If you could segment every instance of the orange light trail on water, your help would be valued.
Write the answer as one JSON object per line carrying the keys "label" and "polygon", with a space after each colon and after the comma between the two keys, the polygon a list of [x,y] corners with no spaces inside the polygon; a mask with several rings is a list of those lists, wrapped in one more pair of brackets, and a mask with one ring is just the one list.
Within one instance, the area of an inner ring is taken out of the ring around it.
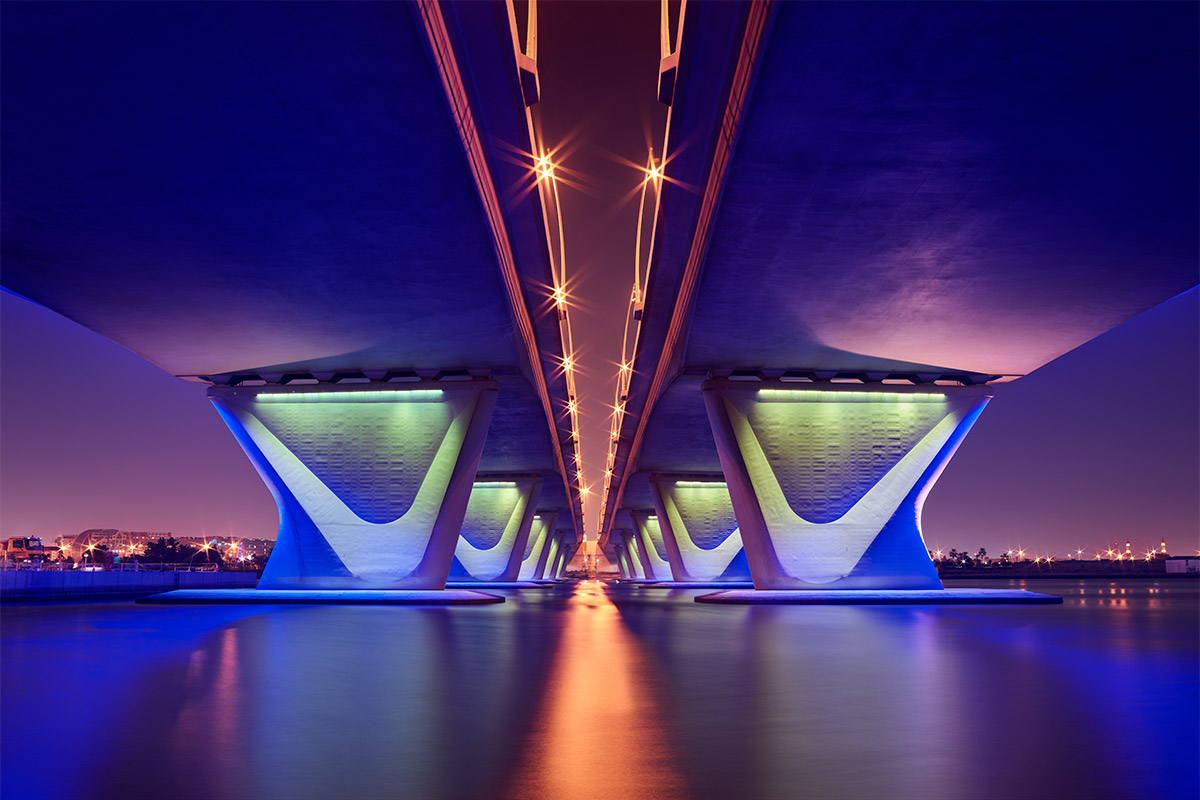
{"label": "orange light trail on water", "polygon": [[[665,800],[688,797],[684,780],[675,767],[671,733],[661,722],[665,717],[642,675],[652,668],[599,581],[583,581],[568,603],[569,620],[547,683],[543,711],[535,716],[539,721],[520,748],[523,757],[512,773],[517,779],[501,796],[541,800],[570,800],[576,798],[623,800],[631,796],[631,787],[653,787],[653,796]],[[622,773],[618,781],[603,777],[609,764],[619,764]]]}

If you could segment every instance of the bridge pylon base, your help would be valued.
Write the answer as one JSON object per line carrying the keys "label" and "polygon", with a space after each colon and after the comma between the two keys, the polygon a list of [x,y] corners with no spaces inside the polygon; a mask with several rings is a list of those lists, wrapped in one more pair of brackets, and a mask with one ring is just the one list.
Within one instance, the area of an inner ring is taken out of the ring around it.
{"label": "bridge pylon base", "polygon": [[207,394],[274,496],[281,516],[278,540],[259,584],[260,589],[370,589],[441,590],[445,586],[495,403],[497,386],[489,380],[449,383],[371,384],[240,387],[214,386]]}
{"label": "bridge pylon base", "polygon": [[517,580],[532,528],[542,483],[541,475],[478,475],[471,493],[460,536],[456,545],[451,575],[451,581],[482,581],[511,582]]}
{"label": "bridge pylon base", "polygon": [[792,384],[707,381],[702,390],[754,585],[761,590],[797,590],[878,589],[941,590],[941,584],[919,529],[921,508],[931,487],[991,397],[987,387],[862,385],[836,384],[799,388]]}
{"label": "bridge pylon base", "polygon": [[540,580],[544,575],[549,552],[549,541],[553,534],[554,526],[557,520],[558,512],[540,512],[535,515],[526,548],[525,556],[521,563],[518,580]]}

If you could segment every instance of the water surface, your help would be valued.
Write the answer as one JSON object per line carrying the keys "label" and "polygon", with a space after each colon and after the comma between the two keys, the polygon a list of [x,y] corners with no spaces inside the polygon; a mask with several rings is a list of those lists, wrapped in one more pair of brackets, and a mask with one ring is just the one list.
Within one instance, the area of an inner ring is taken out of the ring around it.
{"label": "water surface", "polygon": [[1200,586],[1195,581],[1029,581],[1029,588],[1065,596],[1063,606],[749,607],[696,605],[693,591],[633,588],[589,583],[508,592],[505,605],[455,608],[297,606],[169,607],[115,603],[20,605],[3,608],[0,631],[0,786],[4,798],[608,798],[1195,798],[1200,792]]}

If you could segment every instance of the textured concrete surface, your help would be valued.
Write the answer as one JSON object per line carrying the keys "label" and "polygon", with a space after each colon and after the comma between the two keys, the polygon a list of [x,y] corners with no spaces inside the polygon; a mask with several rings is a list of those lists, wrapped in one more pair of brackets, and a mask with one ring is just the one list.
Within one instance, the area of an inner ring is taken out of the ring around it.
{"label": "textured concrete surface", "polygon": [[278,541],[262,577],[263,588],[312,589],[442,589],[449,574],[496,396],[495,384],[486,381],[449,384],[411,384],[403,391],[381,391],[367,385],[330,390],[321,386],[303,386],[296,389],[213,387],[208,391],[211,399],[276,499],[281,519]]}

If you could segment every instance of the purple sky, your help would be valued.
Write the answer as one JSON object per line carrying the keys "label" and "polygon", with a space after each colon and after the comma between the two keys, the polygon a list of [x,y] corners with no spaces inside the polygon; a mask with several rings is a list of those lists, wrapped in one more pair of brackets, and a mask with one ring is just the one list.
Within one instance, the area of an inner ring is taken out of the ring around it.
{"label": "purple sky", "polygon": [[[1002,387],[927,501],[924,526],[929,545],[999,551],[1017,545],[1055,554],[1131,537],[1135,546],[1151,546],[1165,535],[1174,552],[1193,552],[1200,546],[1197,489],[1200,484],[1200,344],[1196,290],[1068,354],[1012,386]],[[20,298],[1,294],[2,378],[0,382],[0,521],[4,536],[38,534],[48,538],[93,527],[170,531],[178,535],[274,536],[278,518],[270,495],[204,396],[204,386],[172,378],[128,351]],[[557,152],[566,230],[568,274],[572,275],[584,478],[598,490],[603,468],[622,329],[632,281],[637,188],[649,147],[662,140],[667,110],[655,101],[658,54],[658,3],[547,3],[539,6],[539,58],[542,98],[534,113],[546,144]],[[599,494],[593,493],[584,510],[589,536],[595,532]]]}

